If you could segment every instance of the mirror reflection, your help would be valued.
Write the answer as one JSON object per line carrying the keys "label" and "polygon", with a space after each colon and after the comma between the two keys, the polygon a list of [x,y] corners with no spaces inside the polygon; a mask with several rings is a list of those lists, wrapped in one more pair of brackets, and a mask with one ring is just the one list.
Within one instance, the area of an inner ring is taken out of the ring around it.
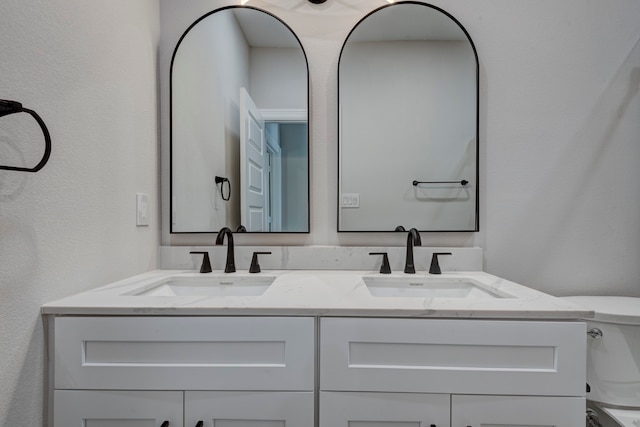
{"label": "mirror reflection", "polygon": [[399,225],[407,229],[414,227],[422,231],[477,231],[478,167],[478,63],[475,49],[467,33],[455,19],[441,9],[422,3],[400,2],[375,10],[356,25],[344,44],[339,63],[339,215],[338,231],[394,231]]}
{"label": "mirror reflection", "polygon": [[225,226],[235,230],[243,227],[249,232],[309,232],[308,70],[306,56],[297,37],[284,23],[269,13],[254,8],[230,6],[205,15],[188,28],[175,49],[171,67],[171,233],[216,232]]}

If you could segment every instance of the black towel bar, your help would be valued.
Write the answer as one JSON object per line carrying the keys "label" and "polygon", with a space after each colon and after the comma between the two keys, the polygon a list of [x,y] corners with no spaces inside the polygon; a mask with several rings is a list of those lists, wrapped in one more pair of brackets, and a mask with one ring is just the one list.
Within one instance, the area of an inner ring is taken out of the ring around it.
{"label": "black towel bar", "polygon": [[414,180],[412,184],[414,185],[412,186],[416,186],[420,184],[448,184],[446,183],[455,184],[459,184],[463,186],[467,185],[470,182],[464,179],[460,181],[420,181]]}
{"label": "black towel bar", "polygon": [[45,141],[45,151],[42,158],[36,166],[32,168],[0,165],[0,170],[5,170],[27,172],[37,172],[43,168],[48,161],[51,153],[51,140],[49,132],[44,122],[38,114],[34,111],[23,107],[22,104],[16,101],[4,100],[0,100],[0,117],[16,113],[24,112],[31,115],[39,125],[43,133]]}

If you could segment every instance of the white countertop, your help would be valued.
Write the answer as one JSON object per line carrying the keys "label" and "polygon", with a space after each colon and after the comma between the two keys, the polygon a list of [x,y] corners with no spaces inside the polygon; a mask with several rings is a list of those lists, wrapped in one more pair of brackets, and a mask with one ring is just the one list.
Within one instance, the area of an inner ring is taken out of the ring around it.
{"label": "white countertop", "polygon": [[[46,304],[42,308],[42,314],[58,315],[189,315],[352,316],[449,318],[576,319],[593,317],[594,312],[564,299],[557,298],[480,271],[458,271],[435,276],[419,270],[414,276],[403,273],[383,275],[373,271],[306,270],[268,271],[251,275],[245,270],[224,277],[276,277],[275,281],[262,295],[213,297],[199,296],[168,296],[128,295],[143,287],[173,275],[200,277],[207,276],[190,270],[156,270]],[[419,279],[427,276],[444,279],[467,279],[479,283],[485,288],[493,292],[510,295],[510,298],[430,298],[408,297],[373,297],[362,280],[362,276],[386,278],[390,277]],[[210,277],[225,274],[215,270]]]}

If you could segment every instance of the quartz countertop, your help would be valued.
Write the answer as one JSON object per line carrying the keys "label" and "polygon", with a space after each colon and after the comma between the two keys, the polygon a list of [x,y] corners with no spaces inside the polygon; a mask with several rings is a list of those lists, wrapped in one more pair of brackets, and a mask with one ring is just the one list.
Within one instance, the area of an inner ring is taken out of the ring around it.
{"label": "quartz countertop", "polygon": [[[481,271],[457,271],[434,276],[419,270],[414,276],[403,273],[383,275],[373,271],[308,270],[275,270],[252,274],[245,271],[224,275],[231,278],[245,277],[258,278],[276,277],[274,281],[261,296],[226,296],[218,297],[196,296],[167,296],[133,295],[138,290],[172,276],[193,277],[203,277],[208,276],[191,270],[156,270],[45,304],[41,313],[49,315],[142,315],[183,316],[194,315],[339,316],[516,319],[577,319],[593,317],[594,312],[569,301],[540,292]],[[447,280],[470,280],[493,292],[510,296],[503,298],[433,298],[411,297],[373,297],[363,280],[363,276],[367,277],[420,279],[428,277]],[[223,272],[214,270],[210,277],[222,276]]]}

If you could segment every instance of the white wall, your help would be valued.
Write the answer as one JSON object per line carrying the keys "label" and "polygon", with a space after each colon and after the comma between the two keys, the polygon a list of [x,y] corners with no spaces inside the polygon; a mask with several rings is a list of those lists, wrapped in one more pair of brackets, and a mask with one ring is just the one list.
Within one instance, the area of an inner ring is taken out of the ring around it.
{"label": "white wall", "polygon": [[[452,13],[468,30],[478,49],[481,70],[480,119],[480,233],[435,233],[422,236],[425,245],[483,246],[486,271],[556,294],[587,293],[640,294],[640,143],[640,98],[638,88],[640,62],[639,31],[640,2],[633,0],[589,1],[490,0],[434,0],[430,2]],[[235,241],[241,244],[404,244],[405,238],[397,234],[337,233],[337,66],[340,49],[351,28],[372,9],[387,4],[384,0],[330,0],[317,7],[305,1],[252,0],[249,5],[266,9],[283,19],[298,35],[309,58],[311,86],[311,231],[310,235],[240,236]],[[166,81],[168,54],[179,33],[198,17],[212,9],[239,2],[227,0],[195,0],[163,15],[160,57],[162,81]],[[170,236],[164,223],[163,244],[212,244],[212,235]],[[167,107],[162,105],[163,149],[166,155]],[[167,84],[162,84],[162,100],[168,99]],[[163,174],[163,189],[168,187],[168,174]],[[173,0],[160,0],[163,8]],[[168,170],[164,157],[163,170]]]}
{"label": "white wall", "polygon": [[[159,34],[159,14],[157,0],[1,0],[0,5],[0,98],[20,101],[40,114],[51,132],[54,147],[49,163],[37,175],[0,170],[0,426],[37,426],[43,424],[44,342],[40,304],[155,268],[157,261],[158,229],[158,113],[156,52]],[[151,196],[150,227],[135,227],[135,192],[147,193]],[[0,120],[0,160],[9,144],[18,144],[8,116]],[[22,150],[32,149],[40,153],[43,145],[41,136],[29,144],[20,145]]]}
{"label": "white wall", "polygon": [[251,52],[251,95],[257,106],[261,109],[307,109],[307,73],[304,55],[299,48],[278,48],[252,47]]}

